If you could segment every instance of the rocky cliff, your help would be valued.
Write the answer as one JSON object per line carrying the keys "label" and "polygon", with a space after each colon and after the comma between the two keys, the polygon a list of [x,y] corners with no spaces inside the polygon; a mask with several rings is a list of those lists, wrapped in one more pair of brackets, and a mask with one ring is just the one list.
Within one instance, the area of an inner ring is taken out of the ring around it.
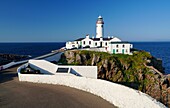
{"label": "rocky cliff", "polygon": [[22,55],[10,54],[0,54],[0,66],[11,62],[14,61],[18,61],[24,59],[29,57],[27,56]]}
{"label": "rocky cliff", "polygon": [[134,54],[132,55],[115,55],[102,52],[84,51],[73,50],[71,51],[65,51],[60,60],[59,59],[60,64],[83,65],[87,65],[98,66],[98,78],[106,80],[125,85],[126,86],[136,89],[148,94],[154,98],[168,106],[170,106],[170,76],[163,75],[162,73],[164,73],[161,60],[158,60],[150,55],[149,53],[142,51],[134,52]]}

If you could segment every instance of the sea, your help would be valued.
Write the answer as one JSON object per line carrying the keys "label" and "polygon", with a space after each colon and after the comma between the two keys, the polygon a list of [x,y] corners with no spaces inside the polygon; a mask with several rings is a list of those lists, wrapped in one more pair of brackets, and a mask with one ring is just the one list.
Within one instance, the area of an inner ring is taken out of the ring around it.
{"label": "sea", "polygon": [[[32,56],[30,57],[35,57],[43,55],[49,53],[53,50],[55,50],[60,49],[60,48],[65,46],[65,42],[36,42],[32,43],[28,42],[30,43],[0,43],[0,53],[10,54],[27,55]],[[170,42],[132,42],[134,48],[142,50],[144,50],[151,53],[154,57],[162,59],[164,68],[165,68],[165,72],[166,74],[170,74]]]}

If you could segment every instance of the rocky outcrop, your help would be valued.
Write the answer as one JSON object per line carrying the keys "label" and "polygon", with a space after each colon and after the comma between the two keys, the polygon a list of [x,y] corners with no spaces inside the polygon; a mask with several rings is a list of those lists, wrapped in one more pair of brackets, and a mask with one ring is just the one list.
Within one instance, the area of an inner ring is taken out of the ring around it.
{"label": "rocky outcrop", "polygon": [[0,65],[3,65],[9,63],[13,61],[17,61],[27,58],[28,56],[21,55],[9,54],[0,54]]}
{"label": "rocky outcrop", "polygon": [[159,71],[163,73],[164,73],[164,67],[162,67],[162,60],[158,58],[152,57],[148,60],[148,61],[147,65],[150,66],[152,66]]}
{"label": "rocky outcrop", "polygon": [[141,91],[148,94],[154,98],[168,106],[170,106],[170,76],[163,75],[162,73],[164,73],[164,69],[162,66],[161,61],[153,57],[148,53],[143,51],[136,52],[132,55],[113,55],[106,53],[102,52],[82,51],[66,51],[62,56],[59,62],[63,64],[82,65],[90,65],[94,66],[94,65],[98,66],[98,78],[106,80],[125,85],[130,87]]}

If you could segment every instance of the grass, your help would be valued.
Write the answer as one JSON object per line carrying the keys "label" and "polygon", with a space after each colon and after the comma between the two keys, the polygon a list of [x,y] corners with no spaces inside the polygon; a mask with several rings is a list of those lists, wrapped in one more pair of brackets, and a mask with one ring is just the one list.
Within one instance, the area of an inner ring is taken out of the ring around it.
{"label": "grass", "polygon": [[[147,59],[149,59],[152,57],[148,52],[142,51],[134,52],[133,55],[115,54],[111,54],[104,52],[87,51],[83,50],[77,50],[71,52],[74,53],[74,57],[72,58],[68,58],[64,57],[64,53],[62,58],[58,61],[63,64],[72,65],[92,65],[92,60],[93,60],[95,56],[97,60],[99,58],[98,62],[96,59],[95,63],[96,61],[95,65],[99,67],[106,65],[104,62],[107,61],[107,67],[106,72],[101,73],[106,75],[99,75],[102,76],[106,76],[107,72],[109,72],[110,75],[112,71],[114,71],[115,75],[107,78],[105,79],[110,81],[117,82],[127,82],[131,83],[134,82],[135,84],[139,84],[139,88],[140,90],[144,90],[147,85],[155,82],[150,82],[149,80],[144,77],[142,78],[144,79],[139,79],[139,75],[141,74],[144,76],[150,75],[152,77],[154,76],[152,72],[143,64],[145,64],[147,63]],[[87,60],[80,62],[76,61],[76,57],[77,53],[82,59],[85,55],[86,59]],[[70,63],[67,62],[70,60],[74,61]],[[113,65],[116,66],[113,68],[112,64]],[[115,69],[116,67],[117,69],[116,71]],[[112,69],[111,68],[112,65]]]}

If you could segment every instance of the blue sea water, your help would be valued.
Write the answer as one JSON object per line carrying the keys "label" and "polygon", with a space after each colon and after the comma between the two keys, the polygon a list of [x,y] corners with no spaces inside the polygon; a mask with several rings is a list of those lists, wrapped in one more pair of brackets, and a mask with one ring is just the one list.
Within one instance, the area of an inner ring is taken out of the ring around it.
{"label": "blue sea water", "polygon": [[[36,57],[41,55],[49,53],[53,50],[55,50],[65,46],[65,42],[58,42],[54,43],[0,43],[0,53],[16,54],[23,55],[31,55],[32,57]],[[170,42],[131,42],[133,43],[133,47],[139,49],[144,50],[149,52],[154,56],[163,60],[163,65],[165,68],[165,72],[168,74],[170,74]]]}
{"label": "blue sea water", "polygon": [[49,53],[53,50],[56,50],[60,48],[65,46],[65,43],[63,42],[60,42],[56,43],[0,43],[0,53],[14,54],[23,55],[29,55],[33,57],[35,57],[43,55]]}

